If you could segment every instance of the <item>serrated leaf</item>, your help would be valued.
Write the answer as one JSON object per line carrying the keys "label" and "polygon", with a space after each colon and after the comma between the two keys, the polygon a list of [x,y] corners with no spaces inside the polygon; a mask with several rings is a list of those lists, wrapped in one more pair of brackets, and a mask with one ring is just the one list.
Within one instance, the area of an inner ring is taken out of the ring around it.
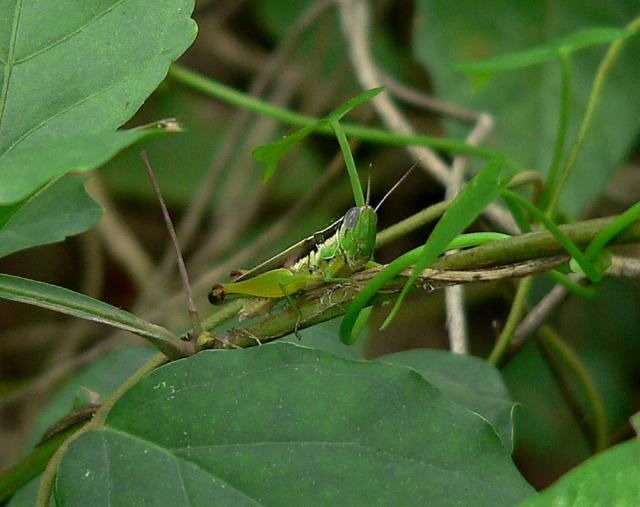
{"label": "serrated leaf", "polygon": [[629,507],[640,505],[640,442],[636,439],[624,442],[592,457],[560,478],[556,483],[539,494],[521,503],[519,507],[575,506],[604,507],[612,506]]}
{"label": "serrated leaf", "polygon": [[513,451],[513,423],[512,416],[514,404],[498,370],[486,361],[473,356],[457,354],[445,350],[427,349],[414,349],[378,357],[380,361],[408,366],[414,369],[451,399],[485,418],[492,426],[509,452]]}
{"label": "serrated leaf", "polygon": [[55,494],[59,503],[69,506],[108,502],[111,506],[148,505],[372,505],[513,505],[534,491],[521,477],[495,433],[483,419],[452,402],[412,370],[396,365],[347,361],[317,350],[286,344],[273,344],[240,351],[207,352],[161,367],[129,390],[114,406],[102,429],[87,433],[73,443],[60,464]]}
{"label": "serrated leaf", "polygon": [[338,121],[345,115],[354,108],[367,102],[384,90],[383,86],[366,91],[350,99],[326,116],[314,123],[296,131],[288,135],[277,141],[256,148],[253,152],[253,156],[256,161],[261,162],[265,165],[263,180],[268,181],[274,174],[279,161],[286,152],[313,132],[328,126],[334,121]]}
{"label": "serrated leaf", "polygon": [[65,288],[33,280],[5,274],[0,274],[0,298],[25,303],[81,318],[109,325],[113,327],[131,332],[146,338],[162,350],[166,350],[166,344],[177,339],[171,332],[160,326],[148,322],[124,310],[112,306],[104,302]]}
{"label": "serrated leaf", "polygon": [[86,231],[99,220],[102,214],[102,207],[90,197],[84,187],[85,179],[75,176],[68,176],[51,183],[17,205],[0,208],[0,215],[4,208],[7,212],[4,220],[0,220],[0,257],[28,248],[64,240],[66,237]]}
{"label": "serrated leaf", "polygon": [[426,241],[418,259],[415,263],[413,272],[406,282],[400,295],[397,299],[383,326],[384,328],[390,323],[408,291],[413,285],[421,272],[440,256],[454,239],[473,223],[487,205],[496,200],[506,180],[500,176],[505,162],[501,159],[493,159],[481,171],[462,188],[436,225]]}
{"label": "serrated leaf", "polygon": [[175,130],[165,128],[161,124],[152,127],[112,132],[105,132],[30,143],[29,145],[20,145],[14,149],[0,156],[0,204],[12,204],[27,197],[42,185],[71,171],[82,172],[91,170],[102,165],[128,146],[166,134]]}
{"label": "serrated leaf", "polygon": [[[0,80],[0,202],[14,202],[22,199],[52,178],[60,175],[62,160],[56,160],[46,147],[59,142],[69,150],[72,140],[112,131],[129,119],[165,76],[169,66],[193,41],[196,30],[195,23],[190,18],[194,0],[103,0],[99,2],[44,0],[37,2],[11,0],[0,3],[0,59],[2,63]],[[75,159],[71,162],[79,162],[82,170],[86,162]],[[55,175],[50,174],[52,165],[56,167]],[[20,173],[20,182],[14,179]]]}

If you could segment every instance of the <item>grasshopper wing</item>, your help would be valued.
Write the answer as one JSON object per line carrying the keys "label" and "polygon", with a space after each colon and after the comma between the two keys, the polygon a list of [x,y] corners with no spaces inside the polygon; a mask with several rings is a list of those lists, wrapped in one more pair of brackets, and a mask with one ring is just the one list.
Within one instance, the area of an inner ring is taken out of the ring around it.
{"label": "grasshopper wing", "polygon": [[240,282],[254,277],[260,274],[279,268],[291,265],[309,253],[319,244],[336,233],[342,223],[343,218],[341,218],[325,228],[302,240],[250,270],[241,274],[240,276],[234,278],[234,282]]}

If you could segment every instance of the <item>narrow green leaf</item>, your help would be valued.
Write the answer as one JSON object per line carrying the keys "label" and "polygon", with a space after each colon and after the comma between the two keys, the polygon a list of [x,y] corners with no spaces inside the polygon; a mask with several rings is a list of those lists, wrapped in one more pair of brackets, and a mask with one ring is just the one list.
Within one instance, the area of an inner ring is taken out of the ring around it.
{"label": "narrow green leaf", "polygon": [[354,198],[355,205],[359,207],[365,206],[365,199],[360,182],[354,159],[346,136],[338,120],[331,121],[331,126],[340,145],[350,181]]}
{"label": "narrow green leaf", "polygon": [[131,332],[147,339],[164,352],[175,353],[177,338],[168,330],[160,326],[148,322],[126,311],[112,306],[106,303],[65,288],[37,281],[0,273],[0,298],[29,304],[92,321],[109,325],[113,327]]}
{"label": "narrow green leaf", "polygon": [[[36,3],[19,0],[0,1],[0,59],[3,71],[0,75],[0,203],[14,202],[23,199],[49,180],[69,170],[86,170],[89,162],[79,157],[80,147],[73,147],[73,142],[79,138],[113,131],[129,119],[164,78],[171,62],[178,58],[194,40],[197,27],[191,17],[194,0],[158,0],[151,2],[132,0],[103,0],[99,2],[43,0]],[[75,152],[70,163],[80,166],[65,169],[57,158],[64,155],[65,148]],[[103,155],[93,157],[102,160],[106,146],[102,145]],[[49,142],[55,151],[48,153]],[[84,149],[91,148],[88,138]],[[9,164],[4,158],[13,158]]]}
{"label": "narrow green leaf", "polygon": [[0,207],[0,216],[6,210],[5,220],[0,220],[0,257],[28,248],[64,240],[68,236],[78,234],[87,230],[99,220],[102,214],[102,208],[86,191],[84,187],[85,179],[77,176],[67,176],[50,183],[22,202],[8,207]]}
{"label": "narrow green leaf", "polygon": [[491,161],[463,188],[435,226],[424,246],[420,257],[414,267],[414,272],[407,281],[393,308],[383,324],[382,328],[386,328],[390,324],[398,310],[404,298],[417,279],[420,273],[440,255],[445,251],[448,245],[476,219],[488,204],[496,200],[506,180],[501,180],[501,173],[503,165],[503,159],[499,158]]}
{"label": "narrow green leaf", "polygon": [[253,152],[253,157],[256,161],[261,162],[265,165],[263,180],[268,181],[274,174],[279,161],[286,152],[309,135],[314,132],[322,128],[330,126],[332,122],[340,120],[345,115],[354,108],[367,102],[384,90],[383,86],[368,90],[349,100],[326,116],[314,123],[292,133],[277,141],[258,147]]}
{"label": "narrow green leaf", "polygon": [[454,69],[469,74],[475,74],[484,79],[498,72],[519,69],[551,61],[557,59],[560,52],[567,54],[582,49],[598,45],[610,43],[618,39],[629,37],[636,32],[626,29],[603,27],[591,27],[570,34],[557,40],[521,51],[496,56],[473,62],[462,62],[454,65]]}
{"label": "narrow green leaf", "polygon": [[109,413],[102,429],[88,432],[73,443],[60,463],[54,498],[67,507],[105,502],[114,507],[146,504],[156,506],[207,505],[369,505],[373,498],[378,505],[477,505],[512,506],[535,493],[520,474],[491,426],[483,418],[459,405],[412,370],[401,365],[347,361],[324,352],[295,345],[276,343],[250,349],[219,352],[209,351],[160,367],[126,392]]}
{"label": "narrow green leaf", "polygon": [[71,171],[82,172],[91,170],[105,163],[119,152],[130,145],[176,131],[175,124],[161,122],[149,127],[113,132],[104,132],[66,137],[20,145],[0,157],[0,204],[10,204],[24,199],[44,184]]}

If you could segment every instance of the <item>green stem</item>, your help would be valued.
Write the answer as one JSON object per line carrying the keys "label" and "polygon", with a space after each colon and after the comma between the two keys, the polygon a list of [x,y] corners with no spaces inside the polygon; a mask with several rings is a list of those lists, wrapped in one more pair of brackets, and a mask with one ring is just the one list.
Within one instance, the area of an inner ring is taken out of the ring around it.
{"label": "green stem", "polygon": [[103,426],[106,418],[113,405],[120,399],[125,392],[151,372],[169,360],[164,354],[157,354],[138,370],[113,393],[105,403],[101,406],[93,420],[86,424],[77,431],[74,432],[63,441],[60,441],[60,445],[55,452],[47,465],[40,484],[36,504],[37,507],[48,507],[56,476],[58,467],[63,457],[70,445],[82,435],[93,429]]}
{"label": "green stem", "polygon": [[548,347],[561,363],[567,367],[577,382],[580,388],[584,392],[590,406],[593,417],[594,448],[595,452],[599,452],[607,448],[609,439],[607,429],[606,414],[603,401],[599,394],[594,381],[576,353],[566,342],[562,340],[550,326],[545,325],[540,328],[538,335],[543,344]]}
{"label": "green stem", "polygon": [[510,344],[515,330],[518,324],[522,318],[526,309],[526,299],[533,281],[533,277],[527,277],[519,283],[507,320],[503,329],[487,361],[494,365],[498,365],[502,359]]}
{"label": "green stem", "polygon": [[640,218],[640,202],[638,202],[615,219],[615,220],[603,227],[597,235],[589,245],[585,252],[585,256],[590,260],[595,260],[600,252],[608,244],[616,237]]}
{"label": "green stem", "polygon": [[602,275],[593,264],[567,236],[562,231],[557,225],[536,207],[528,201],[517,194],[508,190],[503,190],[500,195],[507,200],[511,201],[527,210],[531,215],[554,235],[558,241],[565,249],[577,262],[591,281],[596,282],[600,280]]}
{"label": "green stem", "polygon": [[[563,246],[553,234],[548,231],[537,231],[512,237],[498,242],[494,242],[471,249],[458,252],[437,259],[431,267],[435,269],[447,269],[451,270],[466,269],[471,269],[515,263],[538,258],[557,255],[566,251]],[[584,249],[593,240],[604,227],[613,222],[613,217],[595,219],[558,226],[564,235],[579,247]],[[628,228],[614,239],[614,243],[635,243],[640,241],[640,222],[635,222]]]}
{"label": "green stem", "polygon": [[[593,117],[599,103],[603,86],[610,69],[627,38],[621,38],[611,44],[604,58],[601,62],[596,75],[591,91],[586,111],[577,136],[566,161],[559,173],[555,186],[550,189],[551,193],[548,210],[554,210],[564,187],[569,177],[575,166],[576,161],[585,139],[588,131],[593,121]],[[627,27],[630,30],[636,30],[640,29],[640,17],[636,17]]]}
{"label": "green stem", "polygon": [[[307,126],[317,122],[318,118],[293,112],[286,109],[274,106],[254,97],[247,95],[198,73],[174,63],[170,68],[168,76],[172,79],[191,89],[246,109],[269,116],[286,124],[297,126]],[[403,135],[379,129],[365,127],[355,124],[341,123],[345,134],[351,138],[355,138],[374,143],[396,146],[416,145],[429,147],[436,150],[451,153],[472,155],[487,159],[491,159],[500,156],[495,151],[480,147],[471,146],[466,143],[444,138],[419,135]],[[320,133],[327,135],[333,135],[333,130],[329,124],[318,129]],[[520,170],[514,163],[509,161],[508,163]]]}
{"label": "green stem", "polygon": [[39,445],[17,463],[11,467],[3,471],[0,477],[0,504],[12,496],[20,489],[44,470],[51,457],[61,445],[69,436],[78,431],[82,424],[79,424],[69,428],[63,432],[58,434]]}
{"label": "green stem", "polygon": [[541,208],[547,211],[547,216],[552,216],[555,210],[551,208],[546,209],[549,201],[549,194],[555,186],[565,143],[569,114],[570,79],[569,58],[565,51],[559,50],[559,59],[561,70],[561,95],[558,130],[552,162],[550,166],[546,187],[542,197]]}
{"label": "green stem", "polygon": [[336,120],[331,122],[331,126],[335,134],[342,151],[354,196],[355,205],[359,207],[365,207],[365,200],[352,153],[345,133],[340,123]]}
{"label": "green stem", "polygon": [[[439,218],[455,199],[451,198],[428,207],[417,213],[379,232],[376,237],[376,249],[381,247]],[[514,176],[509,183],[508,188],[517,188],[526,185],[532,185],[539,188],[541,181],[540,174],[534,171],[525,171]]]}
{"label": "green stem", "polygon": [[555,270],[550,271],[546,274],[556,283],[562,285],[569,290],[574,293],[582,297],[587,298],[593,298],[596,294],[595,289],[591,287],[587,287],[575,281],[561,273]]}

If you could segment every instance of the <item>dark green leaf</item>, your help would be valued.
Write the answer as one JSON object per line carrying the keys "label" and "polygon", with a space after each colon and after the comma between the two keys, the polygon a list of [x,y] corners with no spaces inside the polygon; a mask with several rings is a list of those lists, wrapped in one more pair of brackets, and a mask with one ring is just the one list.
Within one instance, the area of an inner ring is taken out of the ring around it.
{"label": "dark green leaf", "polygon": [[64,240],[68,236],[84,232],[97,222],[102,214],[102,207],[93,200],[84,187],[84,179],[76,176],[67,176],[48,185],[18,204],[0,209],[10,210],[4,221],[0,221],[0,257],[26,248]]}
{"label": "dark green leaf", "polygon": [[397,365],[346,361],[322,352],[288,344],[273,344],[240,351],[204,352],[158,369],[127,392],[113,408],[103,429],[87,433],[71,445],[60,465],[55,495],[59,503],[69,506],[108,502],[111,506],[148,505],[402,505],[512,505],[534,493],[531,487],[523,480],[492,428],[481,418],[449,400],[414,371]]}
{"label": "dark green leaf", "polygon": [[414,369],[452,400],[485,418],[493,427],[507,449],[511,452],[513,448],[513,425],[512,416],[514,404],[498,370],[492,365],[477,357],[452,353],[444,350],[428,349],[414,349],[379,357],[380,361],[405,365]]}
{"label": "dark green leaf", "polygon": [[[101,401],[105,401],[112,392],[157,353],[153,348],[143,348],[125,347],[105,354],[94,362],[84,367],[64,383],[60,389],[56,392],[39,415],[30,434],[28,448],[31,449],[41,438],[48,428],[71,411],[76,397],[82,388],[89,388],[100,396]],[[35,505],[39,481],[38,477],[15,494],[6,507],[31,507]]]}

